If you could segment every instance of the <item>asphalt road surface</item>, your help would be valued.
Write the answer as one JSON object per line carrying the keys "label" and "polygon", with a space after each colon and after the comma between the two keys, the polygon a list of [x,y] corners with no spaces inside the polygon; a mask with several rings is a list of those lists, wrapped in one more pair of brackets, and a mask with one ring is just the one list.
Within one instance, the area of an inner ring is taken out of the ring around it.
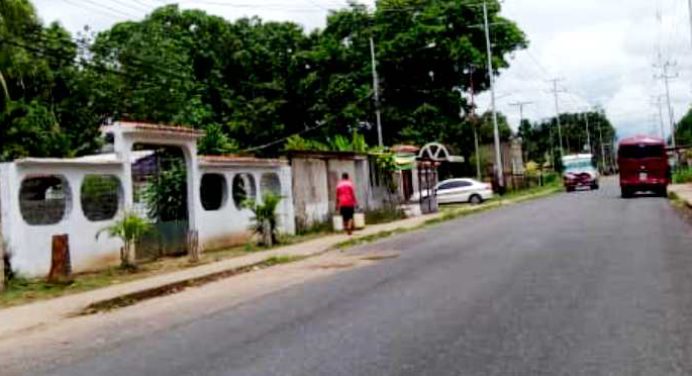
{"label": "asphalt road surface", "polygon": [[[692,375],[692,228],[680,218],[665,199],[652,197],[621,200],[615,181],[607,181],[600,191],[564,194],[463,218],[430,229],[409,233],[348,251],[342,258],[387,255],[366,265],[335,264],[328,274],[282,287],[240,304],[229,304],[218,285],[187,292],[190,300],[167,305],[167,313],[139,318],[150,323],[136,330],[141,334],[121,337],[114,328],[111,335],[82,333],[81,346],[49,361],[42,358],[51,350],[26,343],[21,351],[32,353],[21,360],[25,374],[70,375],[162,375],[254,376],[449,375]],[[213,299],[214,309],[193,300],[207,289],[220,289]],[[97,316],[90,325],[96,328],[118,319],[117,314]],[[167,297],[154,304],[161,308],[176,297]],[[223,283],[248,283],[253,279],[230,279]],[[187,319],[169,325],[179,313]],[[90,352],[82,342],[95,339]],[[146,308],[136,306],[128,308],[132,314]]]}

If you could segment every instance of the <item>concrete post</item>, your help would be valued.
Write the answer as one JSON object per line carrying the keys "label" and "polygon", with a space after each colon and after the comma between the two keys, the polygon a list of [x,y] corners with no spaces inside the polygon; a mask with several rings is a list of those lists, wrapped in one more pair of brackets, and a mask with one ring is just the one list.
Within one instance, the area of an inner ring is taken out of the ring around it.
{"label": "concrete post", "polygon": [[0,224],[0,292],[4,291],[5,286],[4,284],[5,280],[4,261],[4,241],[2,235],[2,228]]}

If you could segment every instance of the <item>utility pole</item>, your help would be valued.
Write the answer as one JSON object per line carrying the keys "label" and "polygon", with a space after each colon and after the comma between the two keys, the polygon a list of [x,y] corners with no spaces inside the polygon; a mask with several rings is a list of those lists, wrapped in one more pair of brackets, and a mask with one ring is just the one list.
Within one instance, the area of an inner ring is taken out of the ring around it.
{"label": "utility pole", "polygon": [[692,0],[688,0],[688,7],[690,22],[690,27],[691,39],[690,41],[692,45]]}
{"label": "utility pole", "polygon": [[495,150],[495,160],[498,185],[502,191],[504,189],[504,174],[503,170],[501,152],[498,121],[496,110],[496,104],[495,89],[494,76],[492,62],[492,56],[488,15],[487,1],[483,1],[483,5],[484,25],[486,42],[487,56],[487,66],[491,92],[491,108],[493,123]]}
{"label": "utility pole", "polygon": [[597,122],[599,133],[599,140],[601,152],[602,168],[604,173],[606,169],[605,150],[604,144],[603,142],[602,125],[600,121],[600,117],[597,117]]}
{"label": "utility pole", "polygon": [[673,111],[671,102],[670,89],[669,81],[674,78],[677,78],[677,74],[675,75],[671,75],[669,69],[675,65],[670,62],[671,61],[667,61],[661,65],[662,75],[655,76],[655,78],[664,80],[669,118],[669,123],[671,134],[671,146],[676,149],[675,123]]}
{"label": "utility pole", "polygon": [[[472,67],[469,73],[470,86],[471,102],[471,114],[470,118],[471,124],[473,130],[476,161],[476,176],[478,181],[482,181],[482,175],[480,157],[479,144],[477,128],[477,120],[475,114],[475,90],[473,78],[474,69]],[[459,113],[463,116],[463,111]]]}
{"label": "utility pole", "polygon": [[518,101],[520,102],[509,103],[510,106],[517,107],[519,108],[520,115],[520,119],[519,126],[520,126],[524,119],[524,107],[528,105],[533,104],[533,102],[529,101]]}
{"label": "utility pole", "polygon": [[665,125],[663,114],[662,101],[662,96],[658,95],[652,101],[653,104],[657,106],[658,111],[658,115],[660,126],[660,137],[665,140],[665,133],[664,129]]}
{"label": "utility pole", "polygon": [[[519,128],[520,128],[523,122],[524,118],[524,107],[528,105],[533,104],[533,102],[529,101],[517,101],[519,102],[510,103],[509,105],[514,107],[518,107],[519,109],[520,117],[519,124]],[[527,162],[529,158],[528,153],[528,151],[526,151],[525,156],[525,162]],[[522,149],[527,144],[527,140],[522,140]]]}
{"label": "utility pole", "polygon": [[590,153],[592,152],[592,148],[590,132],[589,125],[589,111],[591,110],[587,110],[587,111],[584,115],[586,129],[587,141],[587,145]]}
{"label": "utility pole", "polygon": [[549,81],[553,83],[553,90],[555,106],[557,126],[558,126],[559,148],[560,157],[564,156],[563,140],[562,135],[561,122],[560,117],[559,104],[558,95],[561,91],[558,90],[558,84],[562,79],[557,78]]}
{"label": "utility pole", "polygon": [[378,143],[379,147],[384,147],[381,119],[380,105],[379,88],[379,80],[377,70],[377,65],[375,51],[375,47],[374,38],[370,37],[369,42],[370,40],[371,63],[372,69],[373,85],[374,95],[376,110],[376,117],[378,137]]}

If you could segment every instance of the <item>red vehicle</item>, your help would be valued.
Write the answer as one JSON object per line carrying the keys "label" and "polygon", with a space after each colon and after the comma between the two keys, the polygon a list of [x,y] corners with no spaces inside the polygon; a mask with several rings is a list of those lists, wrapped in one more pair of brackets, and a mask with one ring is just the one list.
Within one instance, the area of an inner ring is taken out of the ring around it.
{"label": "red vehicle", "polygon": [[670,182],[671,173],[667,154],[665,141],[659,138],[644,136],[636,136],[624,139],[619,143],[618,158],[618,163],[620,174],[620,184],[622,197],[626,198],[631,197],[637,192],[650,191],[665,197],[667,186]]}

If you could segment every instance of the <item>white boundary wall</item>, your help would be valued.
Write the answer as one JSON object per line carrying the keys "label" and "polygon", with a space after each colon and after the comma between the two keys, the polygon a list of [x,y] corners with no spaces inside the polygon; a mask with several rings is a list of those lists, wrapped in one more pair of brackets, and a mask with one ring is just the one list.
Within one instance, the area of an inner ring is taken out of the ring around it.
{"label": "white boundary wall", "polygon": [[[189,225],[191,230],[199,231],[201,249],[212,249],[247,242],[252,213],[248,210],[236,208],[232,198],[233,177],[238,174],[251,174],[254,178],[258,200],[262,195],[260,184],[263,174],[274,173],[279,177],[282,200],[278,210],[280,231],[287,234],[295,234],[291,170],[286,161],[248,158],[208,157],[196,157],[196,134],[175,134],[175,128],[139,129],[132,125],[124,126],[116,125],[110,129],[115,136],[115,154],[98,155],[72,159],[26,159],[0,164],[0,209],[0,222],[14,272],[27,277],[38,277],[47,275],[50,269],[52,235],[68,234],[73,273],[102,269],[118,263],[121,243],[118,239],[111,239],[104,233],[97,240],[96,233],[122,217],[123,213],[132,209],[133,197],[131,169],[132,145],[140,143],[180,146],[185,154],[188,180]],[[67,203],[66,213],[58,223],[49,225],[29,225],[20,211],[19,194],[24,179],[39,176],[61,176],[68,182],[70,198]],[[80,193],[83,180],[86,175],[112,175],[120,180],[122,193],[118,213],[113,219],[96,222],[89,221],[82,210]],[[206,173],[217,173],[225,176],[227,189],[225,202],[218,211],[206,211],[202,206],[200,192],[202,176]]]}

